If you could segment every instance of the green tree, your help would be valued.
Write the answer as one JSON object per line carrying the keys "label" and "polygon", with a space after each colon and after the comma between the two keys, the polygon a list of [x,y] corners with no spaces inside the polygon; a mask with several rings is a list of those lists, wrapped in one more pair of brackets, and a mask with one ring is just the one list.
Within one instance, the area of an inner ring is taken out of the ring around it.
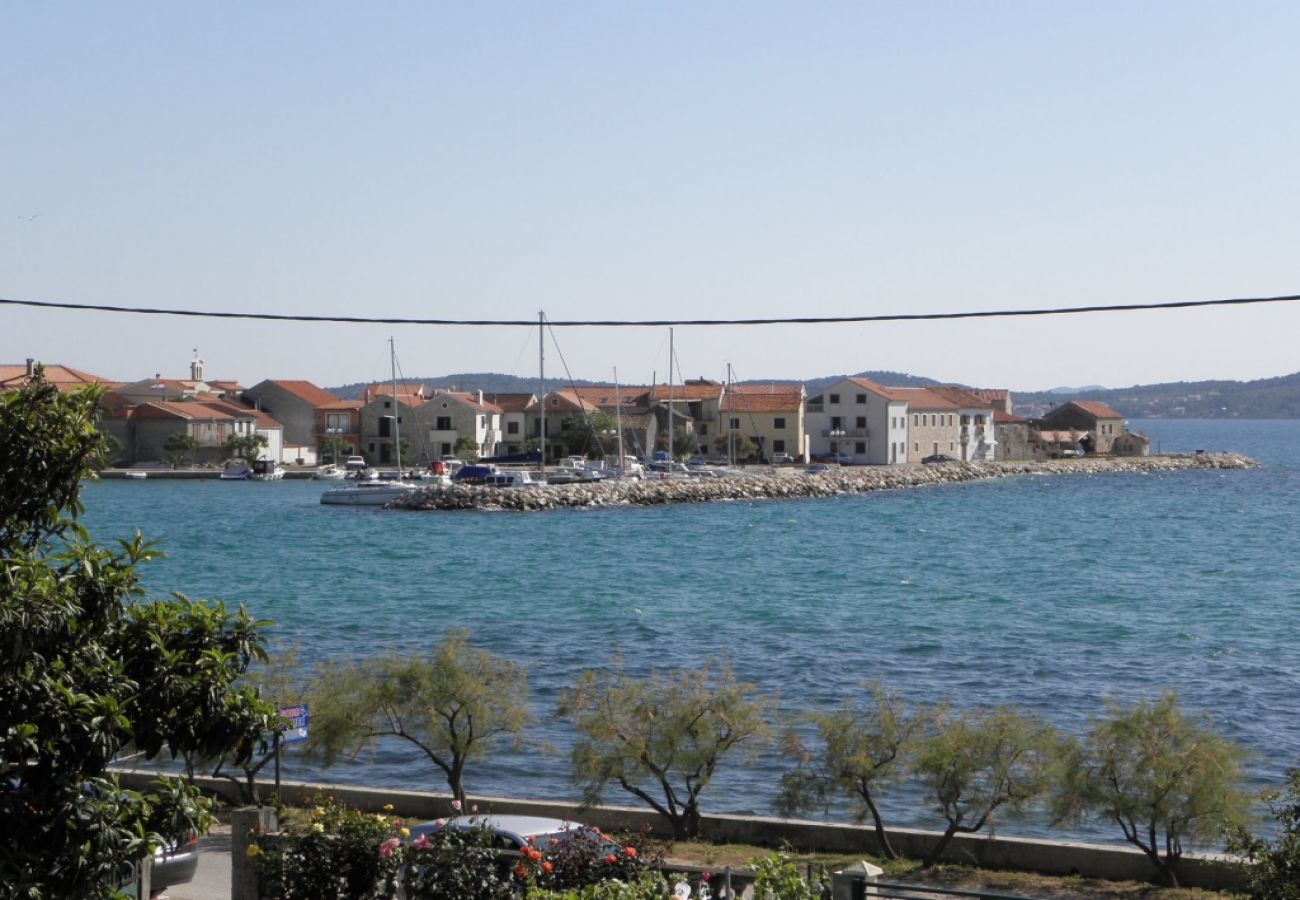
{"label": "green tree", "polygon": [[464,774],[467,763],[488,753],[502,738],[509,737],[517,743],[528,720],[526,671],[513,663],[469,646],[465,631],[448,632],[431,654],[401,658],[373,657],[359,663],[337,662],[320,666],[308,687],[312,724],[306,752],[329,766],[345,755],[354,756],[377,739],[394,738],[410,742],[442,771],[455,799],[465,802]]}
{"label": "green tree", "polygon": [[669,821],[677,840],[698,837],[701,813],[700,798],[725,756],[762,745],[769,733],[763,717],[764,702],[753,685],[737,681],[726,663],[635,678],[624,673],[619,659],[607,669],[583,671],[575,685],[563,694],[557,708],[560,715],[573,721],[579,736],[571,753],[572,782],[585,788],[587,802],[597,802],[606,786],[613,783],[645,803]]}
{"label": "green tree", "polygon": [[1177,868],[1185,847],[1204,845],[1243,824],[1248,805],[1240,770],[1245,751],[1213,730],[1207,718],[1183,714],[1174,695],[1167,692],[1154,702],[1140,701],[1127,707],[1109,703],[1107,716],[1094,722],[1084,741],[1073,744],[1067,753],[1063,779],[1054,803],[1057,821],[1079,818],[1091,813],[1118,823],[1126,840],[1143,851],[1169,885],[1178,885]]}
{"label": "green tree", "polygon": [[[758,445],[748,436],[740,432],[735,432],[734,439],[735,462],[743,463],[753,461],[758,457],[759,451]],[[715,451],[720,458],[727,459],[731,444],[731,440],[727,434],[721,434],[714,438]]]}
{"label": "green tree", "polygon": [[176,596],[144,603],[136,566],[157,555],[138,535],[110,550],[94,545],[79,522],[81,485],[100,468],[107,443],[95,429],[102,410],[99,388],[63,395],[37,374],[25,387],[0,399],[0,698],[0,897],[73,898],[108,896],[128,877],[133,863],[167,837],[205,825],[205,810],[194,787],[174,782],[143,792],[124,790],[108,769],[109,761],[128,748],[150,760],[161,755],[248,753],[271,712],[252,690],[235,682],[261,650],[258,626],[246,614]]}
{"label": "green tree", "polygon": [[940,710],[914,755],[913,767],[936,811],[947,821],[945,831],[924,859],[926,868],[936,863],[956,833],[974,833],[993,823],[1002,812],[1014,815],[1024,812],[1031,804],[1045,796],[1053,781],[1060,740],[1049,724],[1008,707],[991,708],[977,708],[953,714]]}
{"label": "green tree", "polygon": [[856,819],[861,822],[869,816],[873,822],[880,851],[886,858],[895,859],[897,855],[888,838],[876,800],[878,794],[901,777],[907,753],[924,725],[923,715],[909,713],[900,697],[876,681],[865,686],[869,702],[856,704],[850,699],[834,712],[810,712],[801,718],[816,728],[819,743],[810,748],[792,731],[786,736],[786,752],[797,759],[798,766],[782,776],[775,808],[784,815],[809,812],[817,806],[825,806],[830,793],[835,792],[849,796],[857,802]]}
{"label": "green tree", "polygon": [[604,435],[614,432],[616,425],[615,418],[601,411],[593,411],[586,415],[566,415],[561,420],[561,429],[555,440],[565,447],[568,454],[588,456],[595,452],[604,455]]}
{"label": "green tree", "polygon": [[1245,869],[1246,880],[1250,890],[1250,896],[1259,900],[1300,900],[1300,768],[1293,768],[1287,771],[1287,784],[1285,792],[1271,792],[1264,795],[1277,824],[1276,835],[1270,840],[1254,837],[1243,828],[1238,828],[1228,846],[1229,851],[1245,856],[1249,862]]}
{"label": "green tree", "polygon": [[467,463],[476,463],[479,459],[479,447],[472,437],[465,436],[458,439],[455,444],[453,450],[456,457]]}
{"label": "green tree", "polygon": [[232,434],[226,440],[224,446],[227,458],[243,460],[251,466],[259,457],[261,449],[268,445],[267,437],[259,434],[237,435]]}
{"label": "green tree", "polygon": [[322,439],[320,443],[321,459],[329,458],[336,465],[341,454],[347,456],[352,446],[340,436],[331,434]]}
{"label": "green tree", "polygon": [[192,456],[200,447],[200,443],[197,438],[185,433],[173,433],[164,440],[163,448],[167,456],[167,461],[173,470],[190,461]]}

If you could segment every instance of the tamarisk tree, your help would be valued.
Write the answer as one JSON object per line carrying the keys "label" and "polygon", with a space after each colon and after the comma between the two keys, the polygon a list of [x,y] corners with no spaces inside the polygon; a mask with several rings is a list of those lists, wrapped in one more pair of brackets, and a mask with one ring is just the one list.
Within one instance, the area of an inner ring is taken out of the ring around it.
{"label": "tamarisk tree", "polygon": [[579,736],[571,752],[572,782],[585,788],[587,802],[596,802],[611,782],[651,807],[670,823],[677,840],[699,837],[701,813],[700,798],[724,758],[761,745],[769,733],[763,717],[764,702],[753,685],[737,681],[726,664],[638,677],[625,674],[619,659],[607,670],[584,670],[575,685],[563,694],[558,705],[559,714],[573,721]]}

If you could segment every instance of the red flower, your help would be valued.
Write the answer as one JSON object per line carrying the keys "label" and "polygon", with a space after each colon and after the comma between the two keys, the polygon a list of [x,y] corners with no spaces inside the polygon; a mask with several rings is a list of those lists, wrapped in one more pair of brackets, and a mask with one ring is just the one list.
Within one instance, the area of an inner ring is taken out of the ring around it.
{"label": "red flower", "polygon": [[553,866],[551,862],[547,861],[542,863],[541,868],[544,873],[549,874],[553,871]]}
{"label": "red flower", "polygon": [[626,857],[630,858],[634,858],[637,856],[637,852],[635,848],[631,846],[623,847],[623,852]]}
{"label": "red flower", "polygon": [[516,878],[522,880],[526,879],[527,875],[527,870],[522,862],[516,865],[513,870],[513,873]]}
{"label": "red flower", "polygon": [[606,863],[613,864],[617,862],[617,857],[612,852],[604,857]]}
{"label": "red flower", "polygon": [[524,851],[527,858],[531,861],[535,862],[541,859],[541,852],[531,847]]}

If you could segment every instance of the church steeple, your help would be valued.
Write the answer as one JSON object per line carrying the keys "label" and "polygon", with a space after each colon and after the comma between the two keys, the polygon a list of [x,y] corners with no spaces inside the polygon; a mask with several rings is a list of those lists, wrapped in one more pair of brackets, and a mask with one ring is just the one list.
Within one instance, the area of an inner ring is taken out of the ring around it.
{"label": "church steeple", "polygon": [[191,381],[203,381],[203,360],[199,357],[197,347],[194,350],[194,356],[190,364]]}

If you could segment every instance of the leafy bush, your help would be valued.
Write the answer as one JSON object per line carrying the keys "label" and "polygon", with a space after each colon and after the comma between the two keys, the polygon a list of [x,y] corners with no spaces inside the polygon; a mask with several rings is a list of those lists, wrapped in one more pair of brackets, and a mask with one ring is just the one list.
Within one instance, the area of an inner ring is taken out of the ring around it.
{"label": "leafy bush", "polygon": [[663,859],[657,853],[649,860],[631,843],[618,845],[594,829],[573,830],[565,839],[552,838],[547,846],[531,846],[524,856],[535,870],[534,875],[536,885],[551,889],[564,889],[614,880],[629,882],[638,880],[647,867]]}
{"label": "leafy bush", "polygon": [[496,900],[513,896],[514,883],[528,879],[529,869],[521,865],[511,867],[509,862],[500,858],[490,831],[484,827],[465,830],[445,829],[422,836],[408,846],[401,847],[404,864],[403,881],[407,900],[436,900],[453,897],[465,900]]}
{"label": "leafy bush", "polygon": [[753,896],[755,900],[821,900],[821,892],[816,888],[808,884],[800,873],[798,865],[779,852],[751,864],[755,871],[755,878]]}
{"label": "leafy bush", "polygon": [[263,893],[289,900],[329,900],[357,900],[393,896],[402,855],[396,851],[400,841],[401,822],[387,815],[362,813],[327,799],[312,809],[309,821],[291,831],[267,837],[252,846],[263,879]]}
{"label": "leafy bush", "polygon": [[1228,849],[1245,855],[1252,861],[1247,876],[1251,896],[1263,900],[1300,900],[1300,767],[1288,770],[1288,784],[1285,793],[1277,793],[1268,797],[1270,808],[1279,826],[1275,839],[1270,842],[1255,838],[1241,829],[1231,842]]}
{"label": "leafy bush", "polygon": [[529,900],[664,900],[667,888],[661,875],[655,872],[645,871],[629,881],[611,880],[564,890],[553,890],[545,889],[530,891],[528,895]]}

